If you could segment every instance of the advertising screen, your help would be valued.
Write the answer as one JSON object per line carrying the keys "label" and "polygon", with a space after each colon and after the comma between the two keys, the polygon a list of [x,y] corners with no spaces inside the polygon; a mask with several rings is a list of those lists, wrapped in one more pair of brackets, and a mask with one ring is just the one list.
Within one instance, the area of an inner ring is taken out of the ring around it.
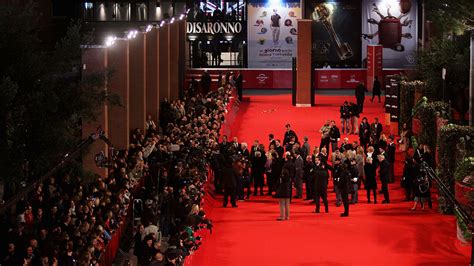
{"label": "advertising screen", "polygon": [[328,66],[335,68],[357,68],[361,67],[361,29],[360,25],[361,17],[361,2],[352,0],[316,0],[316,1],[306,1],[306,18],[313,20],[312,39],[313,37],[313,58],[316,68]]}
{"label": "advertising screen", "polygon": [[416,64],[417,42],[417,15],[418,9],[416,0],[363,0],[362,5],[362,35],[363,39],[362,44],[362,57],[364,63],[367,56],[367,44],[378,44],[383,45],[383,68],[413,68]]}
{"label": "advertising screen", "polygon": [[301,14],[300,1],[268,0],[249,0],[248,5],[248,66],[250,68],[291,68],[292,58],[296,56],[297,28],[297,19],[301,19]]}

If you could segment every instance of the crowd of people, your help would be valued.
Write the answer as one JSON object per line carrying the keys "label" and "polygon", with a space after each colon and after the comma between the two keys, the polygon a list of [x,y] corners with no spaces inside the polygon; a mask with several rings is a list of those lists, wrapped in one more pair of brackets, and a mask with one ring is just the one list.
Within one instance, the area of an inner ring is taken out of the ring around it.
{"label": "crowd of people", "polygon": [[[160,106],[159,124],[148,116],[145,133],[138,129],[132,131],[129,149],[115,152],[103,167],[108,167],[108,175],[104,177],[97,176],[91,181],[86,181],[69,171],[64,171],[37,185],[34,191],[16,205],[14,221],[4,217],[1,228],[2,238],[1,265],[97,265],[114,233],[125,222],[131,211],[139,218],[133,243],[133,251],[141,265],[181,265],[184,258],[199,247],[200,240],[195,231],[205,228],[212,229],[212,224],[201,207],[209,166],[214,174],[214,186],[216,191],[224,194],[223,207],[230,205],[236,209],[238,201],[248,200],[251,196],[264,195],[264,186],[268,187],[267,194],[279,199],[280,213],[278,220],[289,220],[291,199],[305,198],[315,205],[314,213],[319,213],[323,202],[325,212],[329,212],[328,191],[331,179],[336,197],[335,206],[345,206],[340,217],[349,217],[349,205],[359,203],[359,191],[362,187],[366,190],[368,203],[377,203],[378,194],[383,194],[383,204],[390,203],[388,184],[395,181],[394,171],[396,144],[393,136],[386,137],[377,118],[371,124],[365,116],[359,124],[360,104],[345,102],[341,107],[342,133],[334,120],[327,120],[320,130],[321,144],[311,148],[308,137],[299,138],[289,123],[281,140],[269,133],[268,146],[256,139],[250,147],[247,143],[240,143],[237,137],[218,136],[225,117],[226,107],[235,84],[231,75],[221,77],[220,88],[205,95],[190,88],[181,100],[169,101],[165,98]],[[425,162],[434,167],[434,160],[428,146],[420,144],[411,157],[408,153],[411,133],[407,125],[403,125],[397,147],[407,156],[401,183],[406,190],[406,201],[414,201],[413,211],[420,203],[422,210],[425,203],[432,204],[429,189],[419,164]],[[360,140],[351,143],[344,134],[357,134]]]}
{"label": "crowd of people", "polygon": [[146,123],[146,132],[136,129],[132,132],[129,149],[116,152],[99,165],[108,168],[108,175],[104,177],[96,176],[91,180],[86,180],[68,171],[64,171],[37,185],[35,190],[17,204],[13,212],[14,220],[7,215],[2,219],[1,232],[1,265],[97,265],[114,234],[133,212],[135,217],[140,217],[134,243],[134,252],[138,258],[140,265],[181,265],[185,257],[200,246],[200,239],[196,235],[196,231],[203,228],[211,228],[212,224],[201,207],[209,160],[213,147],[218,144],[219,130],[225,119],[225,111],[230,95],[230,85],[203,96],[203,94],[186,94],[183,99],[170,102],[166,99],[161,103],[159,124],[149,118]]}
{"label": "crowd of people", "polygon": [[[320,130],[321,136],[321,144],[312,149],[306,136],[301,141],[288,123],[282,140],[276,139],[273,134],[269,134],[267,147],[257,139],[250,148],[247,143],[239,143],[238,138],[234,137],[231,142],[225,135],[220,143],[215,145],[211,162],[211,167],[215,174],[214,184],[217,192],[224,193],[223,207],[227,207],[229,199],[233,208],[237,206],[237,201],[249,199],[251,195],[264,195],[264,185],[268,187],[267,194],[280,199],[280,216],[277,220],[288,220],[290,200],[303,198],[315,204],[315,212],[320,213],[321,200],[324,205],[324,212],[330,211],[327,198],[328,186],[331,180],[336,197],[335,206],[345,206],[341,216],[345,217],[349,215],[349,205],[359,203],[359,189],[366,190],[367,203],[378,203],[379,193],[383,196],[382,204],[390,204],[390,198],[388,185],[395,182],[395,155],[398,148],[406,157],[405,169],[401,182],[407,193],[406,200],[415,201],[413,211],[420,203],[423,209],[425,201],[432,205],[429,193],[429,184],[420,169],[420,163],[424,161],[433,167],[433,158],[427,145],[421,145],[416,149],[414,157],[407,155],[410,144],[410,131],[405,123],[400,138],[396,140],[394,136],[386,136],[383,132],[383,126],[376,117],[371,124],[365,116],[359,125],[356,119],[352,119],[353,114],[360,115],[356,104],[346,102],[341,106],[342,134],[334,120],[327,120]],[[358,134],[359,141],[349,142],[348,134]],[[253,194],[251,187],[253,183]]]}

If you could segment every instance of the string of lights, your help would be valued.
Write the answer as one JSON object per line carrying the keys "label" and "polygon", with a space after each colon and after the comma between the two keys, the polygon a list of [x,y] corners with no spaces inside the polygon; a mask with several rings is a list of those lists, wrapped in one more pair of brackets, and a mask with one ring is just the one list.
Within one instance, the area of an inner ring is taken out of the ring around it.
{"label": "string of lights", "polygon": [[137,35],[140,32],[145,33],[150,32],[153,28],[160,29],[158,28],[162,28],[167,24],[172,24],[177,20],[181,21],[186,18],[190,10],[191,9],[187,9],[185,13],[178,15],[180,16],[175,16],[168,19],[163,20],[158,24],[148,24],[144,29],[139,31],[139,30],[134,29],[132,30],[126,31],[124,37],[120,38],[114,35],[110,35],[105,38],[104,45],[107,47],[113,46],[115,44],[116,40],[127,40],[134,39]]}

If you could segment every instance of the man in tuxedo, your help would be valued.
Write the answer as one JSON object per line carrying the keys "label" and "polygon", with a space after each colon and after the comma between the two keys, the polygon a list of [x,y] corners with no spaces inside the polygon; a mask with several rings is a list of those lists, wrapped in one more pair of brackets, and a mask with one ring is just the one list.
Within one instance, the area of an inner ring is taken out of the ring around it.
{"label": "man in tuxedo", "polygon": [[[348,196],[350,192],[350,188],[351,182],[350,184],[351,174],[347,163],[342,163],[340,165],[336,175],[335,176],[335,182],[340,193],[340,197],[341,197],[344,208],[344,212],[340,214],[341,217],[345,217],[349,216],[349,198]],[[338,157],[336,160],[340,160]]]}
{"label": "man in tuxedo", "polygon": [[378,118],[375,118],[374,121],[371,126],[371,136],[374,142],[374,144],[378,144],[380,139],[381,134],[383,130],[383,127],[381,123],[380,125]]}
{"label": "man in tuxedo", "polygon": [[238,142],[238,138],[236,137],[234,137],[232,142],[231,142],[229,146],[230,146],[230,150],[231,148],[234,155],[238,154],[242,152],[240,145]]}
{"label": "man in tuxedo", "polygon": [[394,173],[395,155],[396,150],[396,146],[394,142],[394,140],[392,136],[391,135],[388,139],[387,152],[386,150],[387,159],[390,164],[390,177],[389,181],[390,183],[394,183],[395,174]]}
{"label": "man in tuxedo", "polygon": [[229,144],[227,140],[227,136],[225,135],[222,136],[222,141],[219,145],[219,149],[221,154],[226,155],[227,153],[228,147],[229,149]]}
{"label": "man in tuxedo", "polygon": [[386,159],[384,155],[378,155],[377,157],[378,159],[380,168],[379,169],[379,175],[382,185],[382,192],[384,196],[384,200],[381,203],[386,204],[390,203],[388,187],[388,184],[390,176],[390,164]]}
{"label": "man in tuxedo", "polygon": [[286,131],[284,135],[283,142],[283,146],[285,146],[291,141],[292,137],[294,137],[294,141],[297,142],[298,142],[298,138],[295,132],[291,129],[291,125],[290,124],[286,124]]}

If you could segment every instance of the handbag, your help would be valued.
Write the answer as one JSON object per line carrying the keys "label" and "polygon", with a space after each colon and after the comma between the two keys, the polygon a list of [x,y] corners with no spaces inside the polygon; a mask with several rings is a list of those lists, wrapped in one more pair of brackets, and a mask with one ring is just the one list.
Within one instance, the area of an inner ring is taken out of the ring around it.
{"label": "handbag", "polygon": [[406,188],[406,184],[407,186],[406,182],[406,178],[404,175],[401,179],[401,186],[402,188]]}

